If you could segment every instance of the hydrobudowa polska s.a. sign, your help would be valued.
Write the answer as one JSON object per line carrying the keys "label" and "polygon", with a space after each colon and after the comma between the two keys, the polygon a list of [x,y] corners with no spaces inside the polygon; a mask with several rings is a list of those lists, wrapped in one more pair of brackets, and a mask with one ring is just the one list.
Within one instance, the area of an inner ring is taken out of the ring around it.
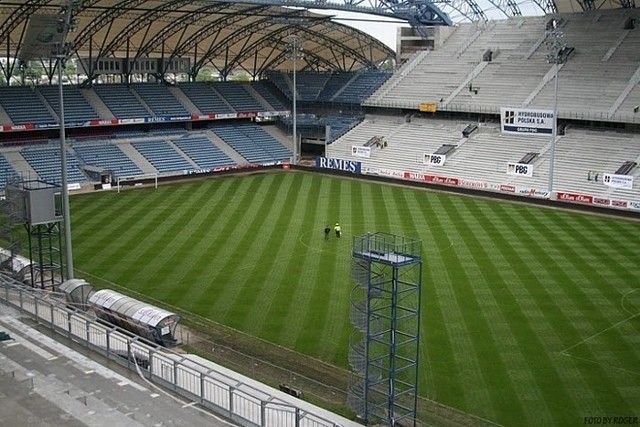
{"label": "hydrobudowa polska s.a. sign", "polygon": [[503,133],[519,134],[546,135],[551,135],[554,123],[554,114],[552,110],[537,110],[529,109],[509,108],[501,107],[501,125]]}

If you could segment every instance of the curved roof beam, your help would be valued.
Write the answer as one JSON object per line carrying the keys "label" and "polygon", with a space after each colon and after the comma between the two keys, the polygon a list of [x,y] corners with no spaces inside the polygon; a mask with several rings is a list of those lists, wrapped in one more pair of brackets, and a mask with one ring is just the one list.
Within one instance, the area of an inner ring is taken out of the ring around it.
{"label": "curved roof beam", "polygon": [[[232,46],[238,42],[244,40],[245,43],[253,42],[250,37],[257,33],[258,35],[261,30],[274,26],[273,18],[269,17],[251,23],[251,26],[241,26],[233,33],[216,45],[212,45],[203,55],[201,62],[205,61],[209,58],[215,57],[225,51],[230,46]],[[284,25],[283,27],[272,31],[272,34],[276,34],[285,30],[294,29],[293,33],[298,30],[293,26],[288,26]],[[307,11],[301,10],[293,10],[289,17],[305,13]],[[224,68],[229,68],[228,66]]]}
{"label": "curved roof beam", "polygon": [[[119,16],[128,13],[130,9],[135,8],[148,0],[124,0],[109,8],[105,9],[95,17],[93,21],[84,26],[84,29],[75,37],[74,37],[72,50],[76,50],[88,43],[92,36],[113,22]],[[87,16],[86,10],[82,15]]]}
{"label": "curved roof beam", "polygon": [[[221,4],[211,4],[198,9],[189,14],[182,16],[171,24],[166,26],[161,30],[150,40],[139,48],[137,56],[141,56],[149,53],[157,48],[169,38],[196,22],[200,19],[213,13],[214,14],[228,7],[228,5],[220,3]],[[174,56],[175,51],[171,56]]]}
{"label": "curved roof beam", "polygon": [[[131,22],[121,31],[98,53],[98,57],[104,57],[108,56],[112,53],[119,47],[125,43],[127,38],[132,36],[151,24],[159,18],[168,14],[172,13],[182,5],[192,3],[192,0],[172,0],[165,3],[160,7],[148,10],[136,19]],[[153,34],[151,38],[155,38],[155,34]]]}
{"label": "curved roof beam", "polygon": [[415,22],[418,26],[435,25],[453,25],[448,15],[438,8],[434,2],[429,0],[308,0],[215,0],[225,2],[238,3],[263,4],[273,6],[290,6],[311,9],[319,9],[340,10],[370,14],[395,18],[407,21],[414,25]]}
{"label": "curved roof beam", "polygon": [[436,3],[447,7],[455,11],[466,20],[471,22],[482,21],[487,21],[488,19],[484,11],[475,0],[436,0]]}
{"label": "curved roof beam", "polygon": [[[205,40],[215,33],[219,33],[221,29],[227,26],[230,26],[245,19],[247,14],[260,11],[268,8],[269,7],[260,5],[249,9],[243,10],[242,14],[228,14],[206,25],[178,46],[175,48],[173,55],[177,57],[183,56],[192,49],[199,43]],[[298,14],[303,11],[294,11],[290,14]]]}
{"label": "curved roof beam", "polygon": [[[345,55],[362,64],[371,64],[370,58],[364,53],[350,47],[343,43],[336,43],[336,39],[332,39],[321,32],[313,30],[313,26],[303,26],[291,25],[283,28],[294,30],[292,32],[305,34],[301,38],[308,40],[327,47],[332,47]],[[244,39],[246,44],[250,41],[253,46],[248,51],[253,52],[256,46],[260,45],[260,41],[266,37],[263,37],[257,41],[252,40],[251,36],[259,33],[260,30],[272,25],[271,19],[266,19],[247,27],[243,27],[226,39],[220,44],[211,48],[204,56],[215,57],[223,51],[227,46],[231,46]],[[339,30],[344,33],[347,27],[341,26],[326,22],[326,31],[329,32]],[[345,35],[349,40],[353,40],[353,36],[358,34],[357,30],[349,31],[350,35]],[[339,70],[343,68],[338,64],[332,64],[332,68]],[[239,53],[236,52],[234,62],[238,62]],[[317,56],[310,51],[303,51],[314,56]]]}
{"label": "curved roof beam", "polygon": [[547,14],[557,13],[557,6],[555,2],[555,0],[533,0],[533,1],[540,9],[542,11]]}
{"label": "curved roof beam", "polygon": [[[289,26],[281,28],[281,31],[271,33],[257,41],[252,43],[248,48],[235,55],[234,61],[228,65],[231,68],[249,58],[257,52],[268,46],[276,45],[278,46],[287,43],[279,34],[283,31],[287,35],[294,34],[298,36],[303,40],[313,41],[319,45],[316,50],[320,51],[332,47],[336,48],[342,53],[348,53],[349,58],[358,63],[370,63],[372,58],[366,58],[365,54],[343,44],[336,45],[335,39],[330,39],[320,31],[315,31],[308,27]],[[302,49],[305,57],[314,59],[313,63],[317,64],[322,63],[335,70],[343,70],[340,64],[328,60],[314,51],[309,49]],[[269,65],[282,63],[287,57],[281,57],[279,61],[269,61]],[[354,40],[353,34],[345,34],[345,39]],[[393,57],[393,52],[389,51],[386,59]],[[361,46],[366,49],[370,44]],[[330,30],[335,32],[335,27]],[[286,53],[286,48],[281,50]],[[265,64],[260,68],[264,69]]]}
{"label": "curved roof beam", "polygon": [[[290,44],[285,39],[289,36],[296,36],[301,30],[290,25],[290,27],[283,27],[266,36],[257,43],[251,46],[251,48],[244,52],[245,56],[249,56],[255,52],[265,47],[272,45],[280,46],[284,45],[288,46]],[[287,48],[279,50],[281,51],[270,60],[264,63],[260,71],[266,70],[275,65],[278,65],[284,62],[288,59],[287,55],[288,51]],[[307,50],[303,50],[306,61],[309,64],[308,58],[313,58],[313,64],[325,64],[329,68],[337,69],[334,63],[321,56]]]}
{"label": "curved roof beam", "polygon": [[522,14],[518,4],[513,0],[490,0],[488,1],[506,16],[506,17],[521,16]]}
{"label": "curved roof beam", "polygon": [[28,20],[31,14],[35,13],[40,8],[48,4],[50,0],[34,0],[23,4],[13,10],[9,17],[5,20],[0,28],[0,44],[4,46],[4,42],[10,37],[11,32],[17,28],[20,25]]}

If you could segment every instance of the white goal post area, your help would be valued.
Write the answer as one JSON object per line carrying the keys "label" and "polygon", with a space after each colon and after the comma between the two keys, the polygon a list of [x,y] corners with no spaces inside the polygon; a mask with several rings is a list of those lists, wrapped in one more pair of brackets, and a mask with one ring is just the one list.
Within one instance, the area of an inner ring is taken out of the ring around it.
{"label": "white goal post area", "polygon": [[149,173],[147,174],[117,177],[117,192],[120,193],[121,183],[126,183],[130,185],[142,184],[142,182],[147,180],[154,179],[154,187],[157,188],[158,184],[158,173]]}

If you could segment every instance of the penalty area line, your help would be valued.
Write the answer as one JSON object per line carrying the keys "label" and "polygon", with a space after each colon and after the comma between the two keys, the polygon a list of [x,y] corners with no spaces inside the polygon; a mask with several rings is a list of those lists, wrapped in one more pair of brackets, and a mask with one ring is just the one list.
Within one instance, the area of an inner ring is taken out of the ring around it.
{"label": "penalty area line", "polygon": [[636,317],[640,316],[640,313],[636,313],[600,331],[563,350],[559,353],[564,355],[571,356],[567,352],[592,339],[632,319]]}

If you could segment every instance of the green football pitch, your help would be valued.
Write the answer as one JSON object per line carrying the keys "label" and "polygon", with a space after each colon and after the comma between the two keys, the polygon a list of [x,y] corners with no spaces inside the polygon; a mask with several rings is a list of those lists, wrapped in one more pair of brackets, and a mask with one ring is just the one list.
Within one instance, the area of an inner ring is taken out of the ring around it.
{"label": "green football pitch", "polygon": [[[585,425],[585,417],[640,417],[640,222],[422,190],[299,172],[280,172],[214,179],[153,188],[79,195],[71,198],[75,267],[83,272],[255,336],[347,369],[348,338],[352,328],[349,320],[350,254],[353,236],[379,231],[423,239],[423,272],[420,395],[505,426]],[[323,228],[338,221],[342,224],[343,238],[324,241]]]}

